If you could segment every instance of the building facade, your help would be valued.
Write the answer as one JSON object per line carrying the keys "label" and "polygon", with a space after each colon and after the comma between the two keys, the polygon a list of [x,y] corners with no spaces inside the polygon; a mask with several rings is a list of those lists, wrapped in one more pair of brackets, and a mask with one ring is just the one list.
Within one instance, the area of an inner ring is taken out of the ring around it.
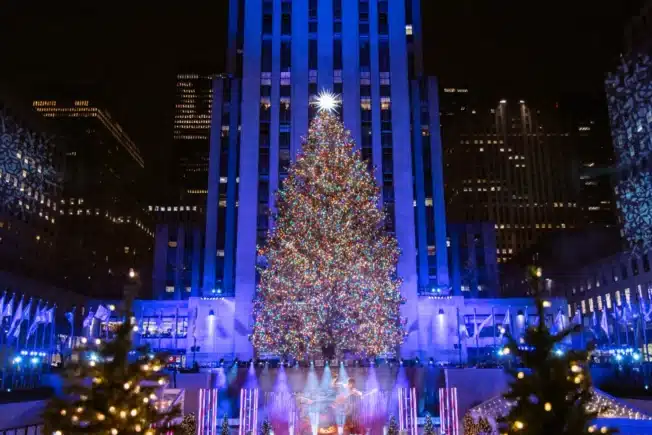
{"label": "building facade", "polygon": [[173,171],[178,179],[176,184],[181,202],[204,206],[206,202],[209,161],[209,140],[211,124],[213,97],[213,83],[214,75],[210,75],[191,73],[177,74],[176,83],[174,125],[173,162],[174,166]]}
{"label": "building facade", "polygon": [[517,101],[500,100],[491,102],[483,98],[475,98],[467,88],[443,88],[441,104],[447,208],[450,221],[494,221],[497,234],[496,254],[501,264],[555,230],[573,228],[582,223],[582,205],[579,199],[580,187],[578,141],[569,123],[564,122],[554,106],[543,108],[532,107],[523,100]]}
{"label": "building facade", "polygon": [[142,201],[144,194],[141,189],[144,172],[144,160],[139,148],[107,110],[87,100],[52,99],[33,101],[32,106],[60,135],[59,147],[63,152],[61,195],[58,206],[59,231],[70,239],[69,249],[59,253],[60,273],[71,280],[82,264],[90,264],[85,274],[74,283],[72,287],[86,287],[86,292],[96,295],[120,294],[129,270],[150,270],[154,234],[151,220]]}

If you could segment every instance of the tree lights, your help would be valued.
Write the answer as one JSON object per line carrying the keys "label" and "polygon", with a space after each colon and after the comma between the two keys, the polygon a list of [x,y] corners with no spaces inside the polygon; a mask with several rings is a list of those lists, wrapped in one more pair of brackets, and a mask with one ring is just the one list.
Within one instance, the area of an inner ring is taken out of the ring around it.
{"label": "tree lights", "polygon": [[384,212],[378,208],[379,192],[367,165],[354,150],[350,135],[330,110],[321,110],[312,122],[303,150],[289,170],[289,174],[277,196],[278,213],[275,227],[268,236],[268,244],[258,251],[266,264],[260,271],[260,282],[254,306],[255,321],[252,342],[259,351],[304,358],[329,352],[341,354],[346,351],[360,355],[372,356],[392,351],[403,342],[405,335],[399,311],[402,300],[399,290],[402,281],[395,275],[399,252],[396,240],[384,231]]}

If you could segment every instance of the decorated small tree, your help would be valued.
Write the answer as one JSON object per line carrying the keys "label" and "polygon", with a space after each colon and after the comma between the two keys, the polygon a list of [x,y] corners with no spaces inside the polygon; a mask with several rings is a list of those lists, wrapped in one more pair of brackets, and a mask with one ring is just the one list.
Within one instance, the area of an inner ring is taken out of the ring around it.
{"label": "decorated small tree", "polygon": [[[51,399],[44,413],[44,433],[61,435],[72,434],[99,434],[106,435],[129,434],[143,434],[150,435],[168,433],[176,419],[180,417],[180,410],[177,406],[167,409],[163,408],[159,399],[162,389],[167,383],[167,377],[160,372],[164,368],[163,355],[151,355],[146,347],[132,349],[131,335],[133,326],[131,321],[126,321],[117,329],[115,338],[111,341],[93,341],[93,345],[79,349],[80,362],[69,364],[63,374],[64,380],[64,396]],[[130,308],[131,304],[127,300],[124,314],[126,319],[132,319]]]}
{"label": "decorated small tree", "polygon": [[[597,428],[591,424],[598,412],[591,412],[586,408],[592,398],[592,385],[587,366],[590,350],[559,352],[561,343],[571,334],[579,331],[579,325],[572,325],[556,333],[552,333],[546,324],[545,302],[541,293],[541,269],[530,268],[528,277],[536,303],[538,320],[525,331],[524,346],[519,346],[515,338],[509,335],[507,347],[503,353],[511,354],[522,364],[523,368],[506,370],[513,378],[509,390],[504,396],[506,400],[513,404],[508,415],[500,419],[500,432],[512,435],[575,435],[595,433]],[[615,433],[606,427],[599,430],[601,434]]]}
{"label": "decorated small tree", "polygon": [[226,413],[223,417],[221,428],[221,435],[230,435],[230,431],[228,419]]}
{"label": "decorated small tree", "polygon": [[399,435],[399,428],[395,417],[392,415],[390,418],[387,431],[387,435]]}
{"label": "decorated small tree", "polygon": [[194,413],[190,413],[185,415],[180,425],[180,430],[182,435],[197,435],[196,417]]}
{"label": "decorated small tree", "polygon": [[261,434],[264,435],[271,435],[272,428],[270,422],[266,419],[265,419],[262,425],[261,430]]}
{"label": "decorated small tree", "polygon": [[478,417],[477,422],[469,412],[463,417],[463,430],[465,435],[494,435],[494,430],[487,419],[483,417]]}
{"label": "decorated small tree", "polygon": [[426,414],[424,426],[423,431],[423,435],[436,435],[435,428],[431,417],[430,414]]}
{"label": "decorated small tree", "polygon": [[396,274],[399,251],[396,239],[385,231],[385,213],[379,206],[379,189],[367,163],[354,148],[353,140],[335,114],[321,109],[312,122],[302,152],[291,166],[278,194],[276,223],[259,255],[263,259],[260,272],[260,282],[254,306],[255,323],[252,338],[253,345],[259,351],[304,358],[321,355],[327,358],[350,352],[354,354],[371,356],[394,351],[404,341],[405,333],[399,310],[403,300],[400,293],[401,281]]}

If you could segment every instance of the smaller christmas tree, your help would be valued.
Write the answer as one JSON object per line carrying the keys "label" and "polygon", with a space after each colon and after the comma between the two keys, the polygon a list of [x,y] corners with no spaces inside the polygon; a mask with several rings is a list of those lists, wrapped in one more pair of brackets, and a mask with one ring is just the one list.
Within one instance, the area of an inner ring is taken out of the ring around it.
{"label": "smaller christmas tree", "polygon": [[221,429],[221,435],[230,435],[230,431],[228,419],[226,413],[223,417]]}
{"label": "smaller christmas tree", "polygon": [[[132,350],[131,332],[134,325],[128,319],[117,329],[115,338],[111,341],[94,340],[94,348],[85,347],[77,350],[80,358],[80,363],[70,363],[63,374],[64,382],[64,396],[52,398],[44,413],[44,433],[61,435],[87,433],[107,435],[130,434],[142,434],[149,435],[169,433],[175,420],[181,416],[178,405],[167,410],[157,406],[160,391],[167,383],[167,377],[160,372],[164,366],[164,357],[152,355],[145,346]],[[124,318],[131,319],[131,304],[129,300],[125,301]]]}
{"label": "smaller christmas tree", "polygon": [[272,428],[270,422],[266,419],[265,419],[262,425],[261,430],[261,434],[264,435],[269,435],[271,434]]}
{"label": "smaller christmas tree", "polygon": [[[506,370],[513,378],[509,390],[504,396],[512,405],[508,415],[500,419],[501,432],[510,435],[577,435],[594,433],[596,429],[591,423],[597,416],[597,412],[590,412],[587,408],[592,398],[592,384],[587,367],[590,350],[559,352],[561,345],[570,334],[579,332],[580,325],[572,325],[556,333],[552,333],[545,323],[546,316],[545,307],[551,305],[542,299],[540,282],[542,274],[541,269],[530,268],[528,277],[536,303],[538,320],[525,331],[524,346],[519,346],[514,337],[509,336],[505,352],[513,355],[525,368]],[[600,434],[610,434],[615,432],[605,427],[600,430]]]}
{"label": "smaller christmas tree", "polygon": [[423,435],[434,435],[436,434],[435,429],[435,427],[432,421],[430,414],[426,414],[424,427],[423,431]]}
{"label": "smaller christmas tree", "polygon": [[395,417],[392,415],[390,418],[387,433],[387,435],[397,435],[399,434],[399,430],[397,422]]}
{"label": "smaller christmas tree", "polygon": [[196,435],[197,433],[196,417],[194,413],[190,413],[185,415],[180,425],[181,435]]}
{"label": "smaller christmas tree", "polygon": [[465,435],[492,435],[495,433],[492,427],[487,419],[483,417],[479,417],[476,422],[470,413],[468,413],[464,416],[463,423],[463,430]]}

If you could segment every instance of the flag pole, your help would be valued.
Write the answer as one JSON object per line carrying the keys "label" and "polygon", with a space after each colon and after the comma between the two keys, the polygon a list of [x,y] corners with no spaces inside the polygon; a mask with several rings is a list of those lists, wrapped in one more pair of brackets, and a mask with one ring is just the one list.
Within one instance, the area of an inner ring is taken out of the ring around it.
{"label": "flag pole", "polygon": [[497,360],[497,356],[496,351],[497,347],[496,332],[496,320],[494,314],[494,307],[492,304],[491,312],[493,328],[493,357],[496,361]]}
{"label": "flag pole", "polygon": [[474,310],[474,333],[476,344],[476,357],[478,356],[479,352],[479,339],[478,335],[479,335],[477,330],[478,326],[476,316],[477,318],[477,311],[475,307]]}
{"label": "flag pole", "polygon": [[459,360],[460,366],[462,363],[462,349],[461,342],[460,321],[460,312],[459,307],[456,308],[457,318],[457,325],[458,345]]}

